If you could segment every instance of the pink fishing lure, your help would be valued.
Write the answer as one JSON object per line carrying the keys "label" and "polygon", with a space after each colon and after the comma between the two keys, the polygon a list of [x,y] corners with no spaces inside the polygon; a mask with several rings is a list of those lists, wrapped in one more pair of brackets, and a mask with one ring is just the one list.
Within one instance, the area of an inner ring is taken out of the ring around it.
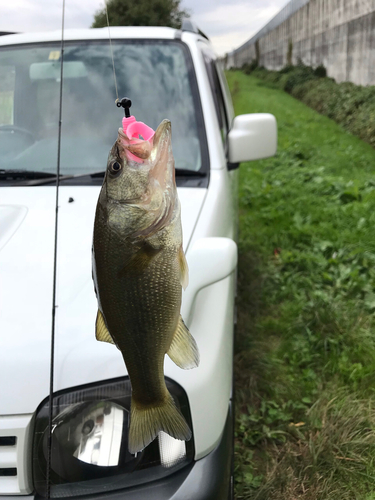
{"label": "pink fishing lure", "polygon": [[[129,141],[129,144],[137,144],[142,140],[151,141],[155,133],[153,129],[145,124],[146,123],[136,121],[135,116],[131,116],[128,118],[124,117],[122,120],[123,130]],[[143,163],[142,159],[136,156],[129,151],[127,151],[127,155],[128,159],[135,161],[139,163]]]}

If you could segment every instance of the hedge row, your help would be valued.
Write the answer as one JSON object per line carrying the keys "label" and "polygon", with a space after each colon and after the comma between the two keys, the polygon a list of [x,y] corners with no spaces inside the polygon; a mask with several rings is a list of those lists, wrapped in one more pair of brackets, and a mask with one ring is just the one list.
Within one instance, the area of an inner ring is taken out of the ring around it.
{"label": "hedge row", "polygon": [[365,87],[356,85],[350,82],[336,83],[334,79],[326,77],[326,70],[322,65],[315,69],[302,65],[286,67],[279,71],[271,71],[261,67],[256,67],[252,65],[246,65],[242,68],[245,73],[251,74],[263,80],[270,86],[284,90],[320,113],[325,115],[339,123],[348,131],[375,147],[375,86],[369,86]]}

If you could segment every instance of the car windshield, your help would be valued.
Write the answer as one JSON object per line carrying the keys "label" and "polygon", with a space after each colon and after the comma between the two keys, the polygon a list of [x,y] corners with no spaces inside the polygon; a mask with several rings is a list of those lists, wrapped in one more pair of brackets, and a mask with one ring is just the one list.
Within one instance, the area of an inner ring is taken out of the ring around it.
{"label": "car windshield", "polygon": [[[0,47],[0,170],[13,171],[32,171],[36,173],[56,172],[60,89],[60,51],[59,44],[50,43],[8,47]],[[194,92],[194,77],[187,51],[180,42],[170,40],[162,41],[132,41],[112,42],[119,97],[129,96],[133,103],[131,112],[136,118],[155,129],[163,119],[168,118],[172,123],[172,139],[176,168],[198,172],[202,166],[202,123],[197,114],[197,101]],[[115,106],[116,95],[109,42],[96,42],[67,42],[64,51],[62,111],[61,175],[77,175],[105,170],[109,150],[115,141],[124,111]]]}

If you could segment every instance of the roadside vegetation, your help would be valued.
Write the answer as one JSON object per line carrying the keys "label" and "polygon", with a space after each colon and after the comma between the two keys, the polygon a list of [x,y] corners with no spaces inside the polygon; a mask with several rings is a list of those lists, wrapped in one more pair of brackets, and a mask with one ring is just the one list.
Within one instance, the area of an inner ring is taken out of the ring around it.
{"label": "roadside vegetation", "polygon": [[301,64],[294,66],[288,66],[279,71],[272,71],[257,66],[255,61],[251,64],[245,64],[243,70],[246,74],[250,74],[262,80],[270,87],[284,90],[320,113],[334,120],[347,130],[375,147],[375,86],[363,87],[350,82],[336,83],[334,79],[327,77],[325,67],[319,66],[315,69]]}
{"label": "roadside vegetation", "polygon": [[184,18],[190,18],[190,10],[182,10],[180,7],[181,0],[139,0],[135,2],[128,0],[106,0],[104,5],[95,12],[92,28],[107,27],[107,10],[108,12],[108,20],[110,26],[168,26],[173,28],[180,29]]}
{"label": "roadside vegetation", "polygon": [[227,76],[233,96],[236,114],[255,112],[271,112],[277,117],[279,130],[279,148],[275,158],[242,164],[240,170],[240,214],[238,322],[235,361],[236,387],[236,437],[235,486],[237,499],[277,500],[375,500],[375,231],[375,151],[368,145],[284,92],[271,87],[263,81],[239,71],[228,71]]}

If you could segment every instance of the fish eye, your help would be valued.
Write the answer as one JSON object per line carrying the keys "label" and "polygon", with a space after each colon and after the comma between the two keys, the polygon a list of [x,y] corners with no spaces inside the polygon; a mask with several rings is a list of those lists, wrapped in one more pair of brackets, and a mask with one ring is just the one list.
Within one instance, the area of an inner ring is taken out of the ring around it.
{"label": "fish eye", "polygon": [[122,169],[122,165],[117,161],[115,161],[110,164],[110,171],[113,173],[117,173]]}

